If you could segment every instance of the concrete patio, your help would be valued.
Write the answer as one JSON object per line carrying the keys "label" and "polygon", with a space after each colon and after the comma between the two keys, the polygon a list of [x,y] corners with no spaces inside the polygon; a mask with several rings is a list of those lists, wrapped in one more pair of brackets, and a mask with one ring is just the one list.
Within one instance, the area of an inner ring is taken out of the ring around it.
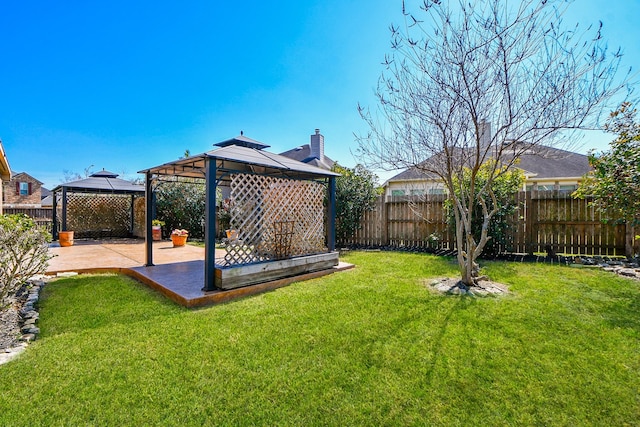
{"label": "concrete patio", "polygon": [[[55,242],[50,248],[50,252],[54,257],[50,260],[47,274],[54,275],[65,272],[90,273],[115,273],[128,275],[158,291],[177,303],[187,307],[194,307],[219,303],[278,288],[292,283],[326,275],[354,267],[343,262],[331,269],[309,273],[230,290],[217,290],[206,292],[202,290],[204,283],[204,263],[205,253],[204,248],[190,245],[175,248],[170,241],[153,242],[153,261],[155,266],[145,267],[145,246],[143,240],[131,239],[115,239],[113,240],[76,240],[73,246],[61,247]],[[216,259],[224,257],[225,249],[216,249]]]}

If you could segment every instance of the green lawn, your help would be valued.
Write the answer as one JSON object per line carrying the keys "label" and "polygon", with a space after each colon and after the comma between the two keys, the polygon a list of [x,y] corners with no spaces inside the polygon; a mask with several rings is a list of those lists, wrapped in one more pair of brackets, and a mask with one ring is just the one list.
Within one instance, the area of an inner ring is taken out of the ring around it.
{"label": "green lawn", "polygon": [[603,426],[640,425],[640,283],[599,271],[533,264],[486,263],[485,272],[493,279],[509,285],[514,294],[496,298],[447,297],[430,293],[423,284],[424,278],[456,274],[452,260],[419,254],[356,251],[342,258],[358,268],[224,305],[195,310],[182,309],[130,278],[114,276],[80,276],[47,284],[41,304],[41,338],[16,360],[0,367],[0,426],[69,425],[375,425],[586,425]]}

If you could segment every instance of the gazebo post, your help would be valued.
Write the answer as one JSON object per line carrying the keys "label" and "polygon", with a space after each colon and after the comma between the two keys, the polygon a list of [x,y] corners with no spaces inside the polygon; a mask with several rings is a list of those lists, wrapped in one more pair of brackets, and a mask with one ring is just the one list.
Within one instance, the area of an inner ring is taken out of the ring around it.
{"label": "gazebo post", "polygon": [[53,199],[52,200],[52,239],[53,241],[57,240],[58,235],[57,224],[57,198],[55,190],[52,194]]}
{"label": "gazebo post", "polygon": [[67,231],[67,189],[64,185],[62,188],[62,218],[61,231]]}
{"label": "gazebo post", "polygon": [[153,266],[153,252],[152,229],[153,198],[152,193],[152,185],[151,172],[148,171],[145,175],[145,205],[146,209],[145,216],[145,243],[146,261],[145,266]]}
{"label": "gazebo post", "polygon": [[336,235],[335,221],[336,215],[336,179],[334,175],[329,178],[329,184],[328,211],[328,227],[327,234],[328,232],[327,241],[329,253],[335,251],[336,241],[335,242]]}
{"label": "gazebo post", "polygon": [[217,173],[216,160],[209,157],[205,158],[205,178],[206,182],[205,213],[205,260],[204,283],[203,291],[211,291],[215,289],[215,247],[216,225],[216,177]]}

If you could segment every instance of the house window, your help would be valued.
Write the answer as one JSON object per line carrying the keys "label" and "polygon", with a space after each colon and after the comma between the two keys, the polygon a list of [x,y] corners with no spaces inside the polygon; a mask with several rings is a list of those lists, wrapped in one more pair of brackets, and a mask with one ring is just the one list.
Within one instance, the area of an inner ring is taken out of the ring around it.
{"label": "house window", "polygon": [[391,193],[391,195],[395,197],[396,196],[403,196],[405,195],[405,191],[403,190],[392,190]]}
{"label": "house window", "polygon": [[440,195],[445,194],[445,190],[441,188],[433,188],[429,190],[429,194],[436,195]]}
{"label": "house window", "polygon": [[560,191],[574,191],[577,189],[577,185],[560,185],[559,188]]}
{"label": "house window", "polygon": [[421,196],[425,194],[425,190],[423,189],[414,189],[410,190],[410,195],[413,196]]}
{"label": "house window", "polygon": [[19,195],[21,196],[25,196],[29,195],[29,183],[25,182],[20,182],[19,185]]}

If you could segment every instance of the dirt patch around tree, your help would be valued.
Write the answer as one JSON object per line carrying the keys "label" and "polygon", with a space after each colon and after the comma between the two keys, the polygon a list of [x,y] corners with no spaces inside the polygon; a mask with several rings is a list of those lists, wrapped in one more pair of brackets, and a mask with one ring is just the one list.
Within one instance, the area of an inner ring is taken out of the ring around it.
{"label": "dirt patch around tree", "polygon": [[465,286],[459,278],[437,278],[433,279],[425,280],[425,286],[435,292],[443,294],[456,295],[481,296],[496,296],[509,294],[510,292],[506,285],[488,280],[482,280],[478,281],[477,285],[471,286]]}

